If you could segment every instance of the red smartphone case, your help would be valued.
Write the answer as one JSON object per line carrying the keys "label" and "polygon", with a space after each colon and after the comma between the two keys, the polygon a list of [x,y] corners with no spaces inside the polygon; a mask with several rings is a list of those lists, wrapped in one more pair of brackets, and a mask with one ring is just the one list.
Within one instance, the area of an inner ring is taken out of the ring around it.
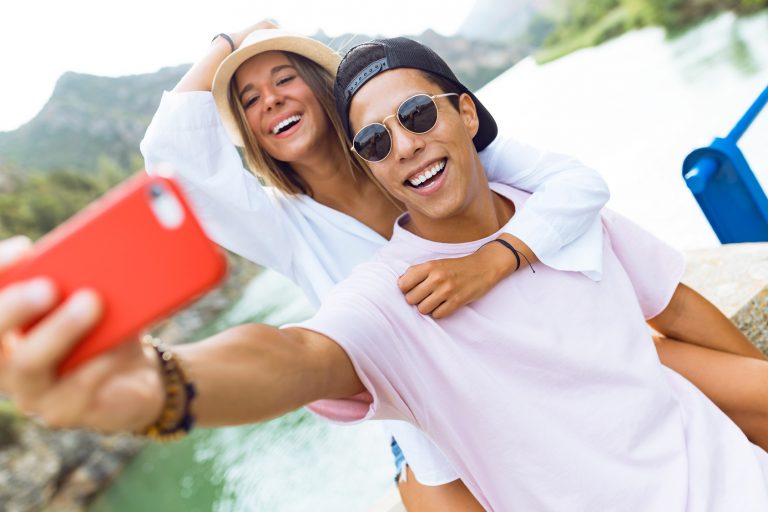
{"label": "red smartphone case", "polygon": [[[0,274],[0,287],[13,282],[40,276],[51,278],[56,284],[63,299],[79,288],[89,288],[98,292],[105,305],[102,320],[87,337],[80,342],[59,367],[60,374],[66,373],[90,358],[135,336],[152,323],[190,302],[217,284],[226,274],[226,260],[218,247],[206,237],[177,184],[171,179],[141,173],[120,185],[40,240],[29,256]],[[161,223],[152,202],[160,192],[171,195],[181,207],[175,209],[178,225],[169,226]]]}

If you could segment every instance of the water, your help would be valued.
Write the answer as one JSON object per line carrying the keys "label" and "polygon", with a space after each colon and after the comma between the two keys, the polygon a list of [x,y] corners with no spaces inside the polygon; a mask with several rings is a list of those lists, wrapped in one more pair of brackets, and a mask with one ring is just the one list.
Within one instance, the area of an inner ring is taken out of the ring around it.
{"label": "water", "polygon": [[[583,50],[543,66],[538,66],[530,59],[518,64],[482,90],[479,96],[496,118],[502,132],[534,145],[573,155],[601,172],[611,188],[612,196],[609,206],[629,216],[682,250],[716,245],[718,241],[681,177],[682,160],[692,149],[709,144],[715,136],[724,137],[768,83],[768,12],[748,18],[737,19],[730,14],[723,15],[669,42],[660,29],[647,29],[629,34],[596,48]],[[768,107],[757,119],[741,140],[740,145],[762,185],[768,191]]]}
{"label": "water", "polygon": [[[224,429],[198,429],[188,438],[178,443],[149,446],[132,462],[117,482],[90,507],[91,512],[123,511],[204,512],[285,511],[357,511],[369,509],[392,488],[393,463],[384,431],[374,422],[352,427],[337,426],[318,419],[306,411],[298,411],[264,424]],[[311,314],[311,307],[286,278],[266,270],[249,284],[242,300],[217,322],[216,329],[246,321],[257,321],[275,325],[301,320]]]}
{"label": "water", "polygon": [[[519,64],[481,91],[480,97],[496,117],[503,132],[537,146],[573,155],[602,172],[612,190],[611,207],[626,214],[682,250],[717,245],[717,241],[681,177],[681,162],[689,151],[725,134],[768,83],[768,13],[740,20],[726,14],[674,40],[666,41],[661,30],[651,29],[631,33],[598,48],[583,50],[542,67],[529,60]],[[391,488],[391,461],[385,437],[376,424],[336,428],[304,412],[298,412],[262,425],[195,432],[189,439],[177,444],[148,448],[134,461],[117,483],[92,506],[91,511],[366,511]],[[311,310],[292,287],[276,274],[266,272],[248,287],[245,299],[229,312],[220,325],[252,318],[277,325],[306,317]],[[768,185],[768,110],[754,123],[740,144],[764,186]]]}

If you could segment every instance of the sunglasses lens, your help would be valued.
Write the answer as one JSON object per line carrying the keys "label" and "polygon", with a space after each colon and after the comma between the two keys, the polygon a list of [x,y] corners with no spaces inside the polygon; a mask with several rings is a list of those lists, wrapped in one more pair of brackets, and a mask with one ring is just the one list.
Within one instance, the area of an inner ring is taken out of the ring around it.
{"label": "sunglasses lens", "polygon": [[364,159],[373,162],[379,161],[383,159],[389,154],[391,147],[391,139],[387,130],[382,124],[370,124],[362,129],[355,136],[353,143],[356,152]]}
{"label": "sunglasses lens", "polygon": [[421,94],[408,99],[402,104],[397,113],[401,125],[408,130],[414,133],[424,133],[429,131],[435,126],[437,119],[437,106],[430,96]]}

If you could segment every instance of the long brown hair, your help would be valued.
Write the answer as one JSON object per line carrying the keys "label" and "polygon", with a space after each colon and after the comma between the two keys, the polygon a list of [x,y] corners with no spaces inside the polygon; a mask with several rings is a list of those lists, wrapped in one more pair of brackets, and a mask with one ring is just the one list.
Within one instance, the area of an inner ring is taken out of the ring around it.
{"label": "long brown hair", "polygon": [[[268,185],[273,186],[287,195],[304,194],[312,197],[313,193],[308,183],[286,162],[275,159],[260,147],[247,121],[244,109],[238,98],[234,77],[229,84],[229,106],[235,114],[244,145],[243,151],[246,164],[251,171]],[[316,97],[336,135],[335,139],[341,147],[345,162],[353,181],[358,173],[368,173],[363,163],[349,151],[349,143],[345,134],[338,114],[336,110],[333,94],[334,78],[326,69],[309,59],[297,54],[285,51],[283,53],[288,59]]]}

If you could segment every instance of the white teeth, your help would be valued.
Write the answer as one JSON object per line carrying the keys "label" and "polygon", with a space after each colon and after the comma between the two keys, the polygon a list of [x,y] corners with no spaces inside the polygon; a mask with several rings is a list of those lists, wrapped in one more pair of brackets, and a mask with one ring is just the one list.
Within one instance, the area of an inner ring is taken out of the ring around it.
{"label": "white teeth", "polygon": [[410,178],[409,181],[414,187],[418,186],[434,176],[444,169],[446,161],[442,160],[434,165],[429,169],[421,174],[417,176]]}
{"label": "white teeth", "polygon": [[276,125],[272,130],[272,134],[277,134],[286,126],[292,123],[299,121],[302,117],[299,115],[294,115],[288,118],[287,118]]}

